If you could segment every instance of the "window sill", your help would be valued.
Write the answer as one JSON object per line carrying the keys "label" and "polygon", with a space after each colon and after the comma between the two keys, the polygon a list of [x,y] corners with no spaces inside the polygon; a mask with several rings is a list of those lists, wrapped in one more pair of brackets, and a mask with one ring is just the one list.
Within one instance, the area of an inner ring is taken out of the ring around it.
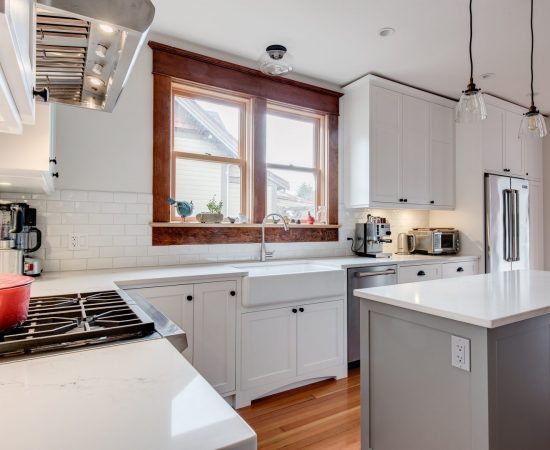
{"label": "window sill", "polygon": [[[209,224],[186,222],[152,222],[152,242],[154,246],[173,245],[197,245],[239,243],[259,243],[261,239],[261,224],[233,224],[229,223]],[[329,242],[338,241],[338,237],[340,225],[311,224],[289,224],[289,232],[284,232],[282,224],[267,224],[265,230],[267,242],[291,243],[296,242]]]}
{"label": "window sill", "polygon": [[[237,223],[233,224],[224,222],[225,223],[211,223],[189,222],[152,222],[151,225],[154,228],[170,228],[174,227],[191,228],[197,227],[202,228],[225,228],[223,227],[232,228],[261,228],[262,224],[245,224]],[[289,228],[312,228],[323,229],[321,228],[337,229],[341,227],[341,225],[320,224],[298,224],[292,223],[288,224]],[[274,224],[270,223],[265,226],[267,228],[283,228],[282,224]]]}

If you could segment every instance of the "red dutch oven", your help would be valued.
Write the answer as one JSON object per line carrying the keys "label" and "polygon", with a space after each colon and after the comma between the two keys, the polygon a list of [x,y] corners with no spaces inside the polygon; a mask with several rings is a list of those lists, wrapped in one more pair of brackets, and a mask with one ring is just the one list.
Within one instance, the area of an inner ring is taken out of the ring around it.
{"label": "red dutch oven", "polygon": [[30,298],[31,284],[34,280],[30,277],[12,274],[0,274],[0,332],[4,330],[18,326],[26,320],[28,314],[29,302]]}

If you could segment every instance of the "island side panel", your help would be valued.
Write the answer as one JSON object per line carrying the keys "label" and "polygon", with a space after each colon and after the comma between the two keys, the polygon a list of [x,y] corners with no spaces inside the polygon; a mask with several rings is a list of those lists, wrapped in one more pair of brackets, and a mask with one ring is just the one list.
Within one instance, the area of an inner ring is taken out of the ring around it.
{"label": "island side panel", "polygon": [[489,363],[490,441],[492,450],[550,450],[550,314],[539,317],[490,330],[488,335]]}
{"label": "island side panel", "polygon": [[[489,450],[487,346],[487,329],[367,300],[361,300],[361,417],[362,449],[385,450],[403,449],[412,450]],[[451,366],[451,335],[470,339],[471,353],[471,372],[466,372]]]}

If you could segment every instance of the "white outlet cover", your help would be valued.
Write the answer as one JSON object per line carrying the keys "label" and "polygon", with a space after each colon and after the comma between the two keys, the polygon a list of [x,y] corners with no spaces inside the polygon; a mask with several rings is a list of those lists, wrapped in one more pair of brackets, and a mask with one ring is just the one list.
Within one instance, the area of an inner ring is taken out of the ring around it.
{"label": "white outlet cover", "polygon": [[453,335],[451,339],[451,358],[452,366],[460,369],[466,371],[470,372],[471,369],[470,364],[470,340],[465,338],[459,337]]}
{"label": "white outlet cover", "polygon": [[69,249],[74,250],[87,250],[88,248],[88,234],[72,233],[69,236]]}

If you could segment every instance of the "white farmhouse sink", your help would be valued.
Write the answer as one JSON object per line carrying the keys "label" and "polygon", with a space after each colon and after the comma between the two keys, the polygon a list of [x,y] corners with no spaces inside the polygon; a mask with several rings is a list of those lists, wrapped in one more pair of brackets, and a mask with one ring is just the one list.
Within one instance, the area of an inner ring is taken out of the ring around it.
{"label": "white farmhouse sink", "polygon": [[248,276],[244,278],[242,302],[245,307],[251,307],[271,305],[331,297],[343,297],[345,293],[346,278],[344,270],[311,262],[297,261],[290,262],[273,262],[249,264],[239,264],[232,266],[249,272]]}

